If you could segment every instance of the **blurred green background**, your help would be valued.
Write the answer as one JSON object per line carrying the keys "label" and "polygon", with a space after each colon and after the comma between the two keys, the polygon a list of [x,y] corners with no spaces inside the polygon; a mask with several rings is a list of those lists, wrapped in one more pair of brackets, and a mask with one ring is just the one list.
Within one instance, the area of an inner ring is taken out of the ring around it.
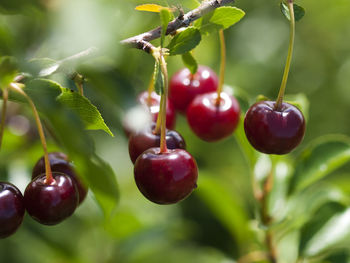
{"label": "blurred green background", "polygon": [[[128,49],[119,45],[120,40],[151,29],[159,24],[158,14],[133,11],[135,6],[146,1],[90,0],[30,0],[0,0],[0,56],[11,55],[23,62],[32,58],[47,57],[59,60],[94,46],[99,48],[99,55],[82,63],[79,70],[88,80],[84,94],[96,105],[116,137],[111,137],[101,131],[90,132],[95,141],[98,154],[113,167],[120,187],[120,199],[116,212],[110,220],[105,220],[91,193],[71,218],[57,226],[49,227],[40,225],[26,215],[23,225],[16,234],[5,240],[0,240],[0,262],[23,263],[99,262],[144,263],[178,262],[189,263],[231,263],[249,251],[261,250],[261,236],[250,230],[258,228],[257,223],[254,219],[255,207],[250,184],[250,168],[233,136],[225,141],[211,144],[198,140],[189,129],[183,116],[177,116],[177,130],[184,136],[190,153],[196,158],[200,170],[198,188],[189,198],[177,205],[161,206],[149,202],[139,193],[133,179],[133,167],[128,155],[127,140],[122,131],[121,122],[126,111],[134,105],[137,94],[146,89],[153,70],[154,59],[140,50]],[[350,110],[350,0],[318,1],[298,1],[306,10],[306,16],[297,24],[295,50],[286,94],[305,93],[310,103],[305,140],[292,155],[296,155],[313,139],[329,133],[350,134],[349,116]],[[226,31],[227,55],[226,84],[238,87],[248,94],[251,104],[260,93],[274,100],[278,93],[288,46],[288,23],[279,10],[279,1],[239,0],[234,5],[246,11],[246,16],[236,25]],[[7,128],[0,160],[0,180],[10,180],[23,191],[30,178],[32,166],[43,155],[30,112],[27,107],[12,103],[10,107]],[[199,63],[208,65],[218,72],[220,61],[218,36],[213,34],[204,38],[194,55]],[[346,192],[350,194],[349,167],[345,166],[331,179]],[[171,57],[168,61],[170,75],[183,66],[181,57]],[[73,83],[59,73],[52,78],[66,87],[73,88]],[[342,252],[325,262],[349,262],[347,252]],[[187,11],[194,3],[188,1],[168,1],[174,5],[182,4]],[[57,146],[50,139],[50,150],[58,150]],[[162,1],[151,1],[162,5]]]}

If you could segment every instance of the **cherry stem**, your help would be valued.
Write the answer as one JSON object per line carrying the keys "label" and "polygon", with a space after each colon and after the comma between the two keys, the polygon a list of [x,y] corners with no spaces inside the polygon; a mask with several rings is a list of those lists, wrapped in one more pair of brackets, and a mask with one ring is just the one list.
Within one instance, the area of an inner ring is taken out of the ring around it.
{"label": "cherry stem", "polygon": [[220,105],[221,97],[221,93],[223,89],[225,76],[226,62],[226,47],[224,33],[223,29],[219,30],[220,43],[221,53],[221,60],[220,69],[219,84],[217,90],[217,96],[216,105],[218,106]]}
{"label": "cherry stem", "polygon": [[154,90],[154,78],[152,73],[152,77],[149,83],[148,88],[148,92],[147,105],[150,106],[151,106],[152,98],[152,93]]}
{"label": "cherry stem", "polygon": [[1,117],[0,130],[0,149],[1,149],[3,138],[4,131],[5,127],[6,115],[7,106],[8,98],[8,91],[6,87],[3,91],[3,101]]}
{"label": "cherry stem", "polygon": [[160,148],[160,152],[163,153],[167,152],[166,137],[166,111],[168,92],[168,79],[167,64],[163,55],[161,51],[160,56],[160,63],[161,69],[164,79],[163,78],[164,84],[164,91],[161,96],[161,102],[159,115],[161,115],[161,129]]}
{"label": "cherry stem", "polygon": [[275,106],[275,110],[279,110],[282,104],[285,92],[287,82],[290,69],[293,51],[295,35],[295,24],[294,9],[293,0],[288,0],[288,5],[290,16],[290,38],[288,52],[286,63],[283,75],[282,81],[279,92],[276,102]]}
{"label": "cherry stem", "polygon": [[48,154],[47,145],[43,129],[38,112],[33,101],[32,100],[17,84],[11,82],[10,87],[10,88],[20,94],[24,97],[26,98],[32,109],[36,123],[38,131],[42,145],[44,153],[45,167],[45,171],[46,175],[45,184],[49,185],[56,181],[53,178]]}

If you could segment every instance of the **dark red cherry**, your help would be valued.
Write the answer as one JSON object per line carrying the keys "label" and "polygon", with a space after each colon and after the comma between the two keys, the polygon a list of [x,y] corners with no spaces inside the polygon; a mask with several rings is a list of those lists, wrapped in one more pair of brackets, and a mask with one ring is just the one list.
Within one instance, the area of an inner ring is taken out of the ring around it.
{"label": "dark red cherry", "polygon": [[[141,104],[146,106],[149,108],[150,112],[152,115],[153,121],[156,122],[158,117],[158,115],[160,108],[160,101],[161,97],[155,92],[151,92],[151,96],[149,99],[149,94],[146,90],[138,96],[138,100]],[[175,109],[171,101],[167,100],[166,119],[166,127],[169,129],[173,129],[175,128],[176,118],[176,114]]]}
{"label": "dark red cherry", "polygon": [[282,103],[280,109],[275,109],[275,101],[260,101],[251,106],[245,116],[244,125],[245,132],[248,140],[255,149],[263,153],[272,154],[285,154],[290,152],[302,141],[305,131],[305,121],[303,115],[299,109],[292,105],[287,103]]}
{"label": "dark red cherry", "polygon": [[198,172],[196,163],[193,157],[186,151],[181,149],[169,150],[165,153],[160,153],[160,148],[151,148],[140,155],[135,164],[134,169],[134,177],[138,188],[145,197],[151,201],[158,204],[171,204],[179,202],[188,196],[196,186]]}
{"label": "dark red cherry", "polygon": [[200,65],[197,72],[193,76],[187,68],[184,68],[177,72],[173,75],[170,81],[169,94],[169,99],[174,103],[175,109],[185,114],[188,106],[196,96],[202,94],[210,92],[217,90],[218,84],[218,78],[216,74],[213,70],[208,67]]}
{"label": "dark red cherry", "polygon": [[9,183],[4,182],[0,182],[0,238],[5,238],[15,233],[21,224],[23,219],[25,210],[23,201],[23,197],[21,193],[17,188],[17,187]]}
{"label": "dark red cherry", "polygon": [[[88,191],[79,178],[76,174],[75,170],[73,166],[69,161],[68,156],[63,153],[59,152],[51,152],[53,153],[49,153],[49,156],[50,164],[52,172],[60,172],[70,176],[74,183],[76,184],[79,195],[79,204],[82,203],[86,196]],[[32,173],[32,178],[33,180],[36,176],[41,175],[45,173],[45,164],[44,157],[41,157],[37,162],[34,167]]]}
{"label": "dark red cherry", "polygon": [[211,92],[196,97],[189,106],[187,112],[187,119],[191,128],[198,137],[206,141],[216,141],[222,139],[231,135],[237,126],[240,115],[240,109],[239,104],[235,98],[224,92],[221,93],[220,98],[220,104],[217,106],[217,92]]}
{"label": "dark red cherry", "polygon": [[[134,164],[138,156],[148,149],[154,147],[160,147],[160,135],[154,133],[154,129],[155,125],[153,124],[150,128],[140,132],[132,134],[129,138],[129,152],[130,158]],[[166,130],[166,141],[168,149],[185,149],[186,145],[184,140],[182,136],[177,132],[173,130]]]}
{"label": "dark red cherry", "polygon": [[42,224],[49,225],[55,225],[72,215],[79,203],[79,199],[76,186],[70,176],[57,172],[53,172],[54,183],[48,184],[44,183],[46,178],[45,174],[38,176],[30,182],[25,191],[24,196],[24,201],[25,207],[30,216]]}

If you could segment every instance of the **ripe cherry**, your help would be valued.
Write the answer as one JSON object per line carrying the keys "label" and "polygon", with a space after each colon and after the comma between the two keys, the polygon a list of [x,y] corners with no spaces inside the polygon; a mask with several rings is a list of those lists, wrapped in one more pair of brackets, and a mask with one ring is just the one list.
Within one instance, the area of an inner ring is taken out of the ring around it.
{"label": "ripe cherry", "polygon": [[151,201],[158,204],[171,204],[179,202],[188,196],[196,187],[196,183],[198,175],[198,171],[196,163],[193,157],[186,151],[181,149],[169,150],[164,153],[160,153],[160,148],[151,148],[140,155],[135,164],[134,171],[135,182],[136,182],[138,188],[145,197]]}
{"label": "ripe cherry", "polygon": [[187,108],[194,98],[198,95],[214,91],[218,88],[218,78],[216,74],[213,70],[208,67],[199,65],[197,72],[193,75],[190,73],[189,69],[185,68],[182,69],[173,75],[170,81],[169,96],[170,101],[172,101],[175,107],[175,109],[183,113],[186,113]]}
{"label": "ripe cherry", "polygon": [[240,109],[239,104],[235,98],[224,92],[221,92],[220,99],[220,104],[217,104],[217,92],[211,92],[196,97],[189,106],[187,112],[187,119],[191,128],[197,136],[206,141],[216,141],[224,138],[232,134],[238,124],[240,115]]}
{"label": "ripe cherry", "polygon": [[54,182],[50,184],[46,184],[46,178],[45,174],[38,176],[30,182],[25,191],[24,196],[24,201],[25,207],[30,216],[39,222],[46,225],[55,225],[72,215],[79,203],[79,198],[76,186],[70,176],[57,172],[53,172],[52,175],[54,179]]}
{"label": "ripe cherry", "polygon": [[23,197],[21,193],[17,188],[17,187],[9,183],[0,182],[0,238],[5,238],[15,233],[21,224],[23,219],[25,210],[23,201]]}
{"label": "ripe cherry", "polygon": [[253,147],[260,152],[270,154],[285,154],[291,151],[302,141],[305,131],[305,121],[303,115],[299,109],[292,105],[284,102],[279,109],[275,109],[275,101],[260,101],[251,106],[246,114],[244,122],[244,127],[247,138]]}
{"label": "ripe cherry", "polygon": [[[52,172],[59,172],[68,175],[73,181],[76,184],[79,195],[79,205],[84,200],[86,196],[88,191],[79,178],[76,174],[75,170],[73,166],[69,161],[68,156],[63,153],[59,152],[51,152],[53,153],[49,153],[49,156],[50,164]],[[44,157],[41,157],[37,162],[34,167],[32,173],[32,180],[36,177],[45,173],[45,164]]]}
{"label": "ripe cherry", "polygon": [[[146,150],[153,147],[160,147],[160,135],[154,133],[154,129],[155,125],[153,124],[150,128],[140,132],[132,134],[129,138],[129,152],[130,158],[134,164],[138,156],[142,154]],[[185,149],[186,145],[184,140],[182,136],[177,132],[173,130],[166,130],[166,144],[169,149]]]}
{"label": "ripe cherry", "polygon": [[[158,115],[160,108],[160,101],[161,97],[155,92],[152,92],[150,97],[149,99],[149,95],[147,91],[143,91],[138,97],[138,101],[143,105],[147,106],[149,109],[152,116],[154,122],[156,122],[158,117]],[[169,129],[173,129],[175,128],[176,118],[176,114],[175,109],[171,101],[167,100],[166,119],[166,127]]]}

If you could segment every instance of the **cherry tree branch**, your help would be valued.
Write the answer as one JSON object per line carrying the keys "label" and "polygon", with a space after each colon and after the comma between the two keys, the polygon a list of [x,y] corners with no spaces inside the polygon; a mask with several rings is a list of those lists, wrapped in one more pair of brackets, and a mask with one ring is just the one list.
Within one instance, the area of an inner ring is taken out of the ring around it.
{"label": "cherry tree branch", "polygon": [[[173,34],[177,30],[183,27],[187,27],[194,21],[209,13],[217,8],[234,2],[234,0],[204,0],[199,7],[185,14],[181,14],[176,18],[168,24],[167,30],[166,34]],[[153,47],[149,42],[160,37],[161,35],[161,27],[158,27],[152,30],[129,38],[121,41],[121,44],[129,46],[133,48],[141,49],[148,53],[150,53]]]}

